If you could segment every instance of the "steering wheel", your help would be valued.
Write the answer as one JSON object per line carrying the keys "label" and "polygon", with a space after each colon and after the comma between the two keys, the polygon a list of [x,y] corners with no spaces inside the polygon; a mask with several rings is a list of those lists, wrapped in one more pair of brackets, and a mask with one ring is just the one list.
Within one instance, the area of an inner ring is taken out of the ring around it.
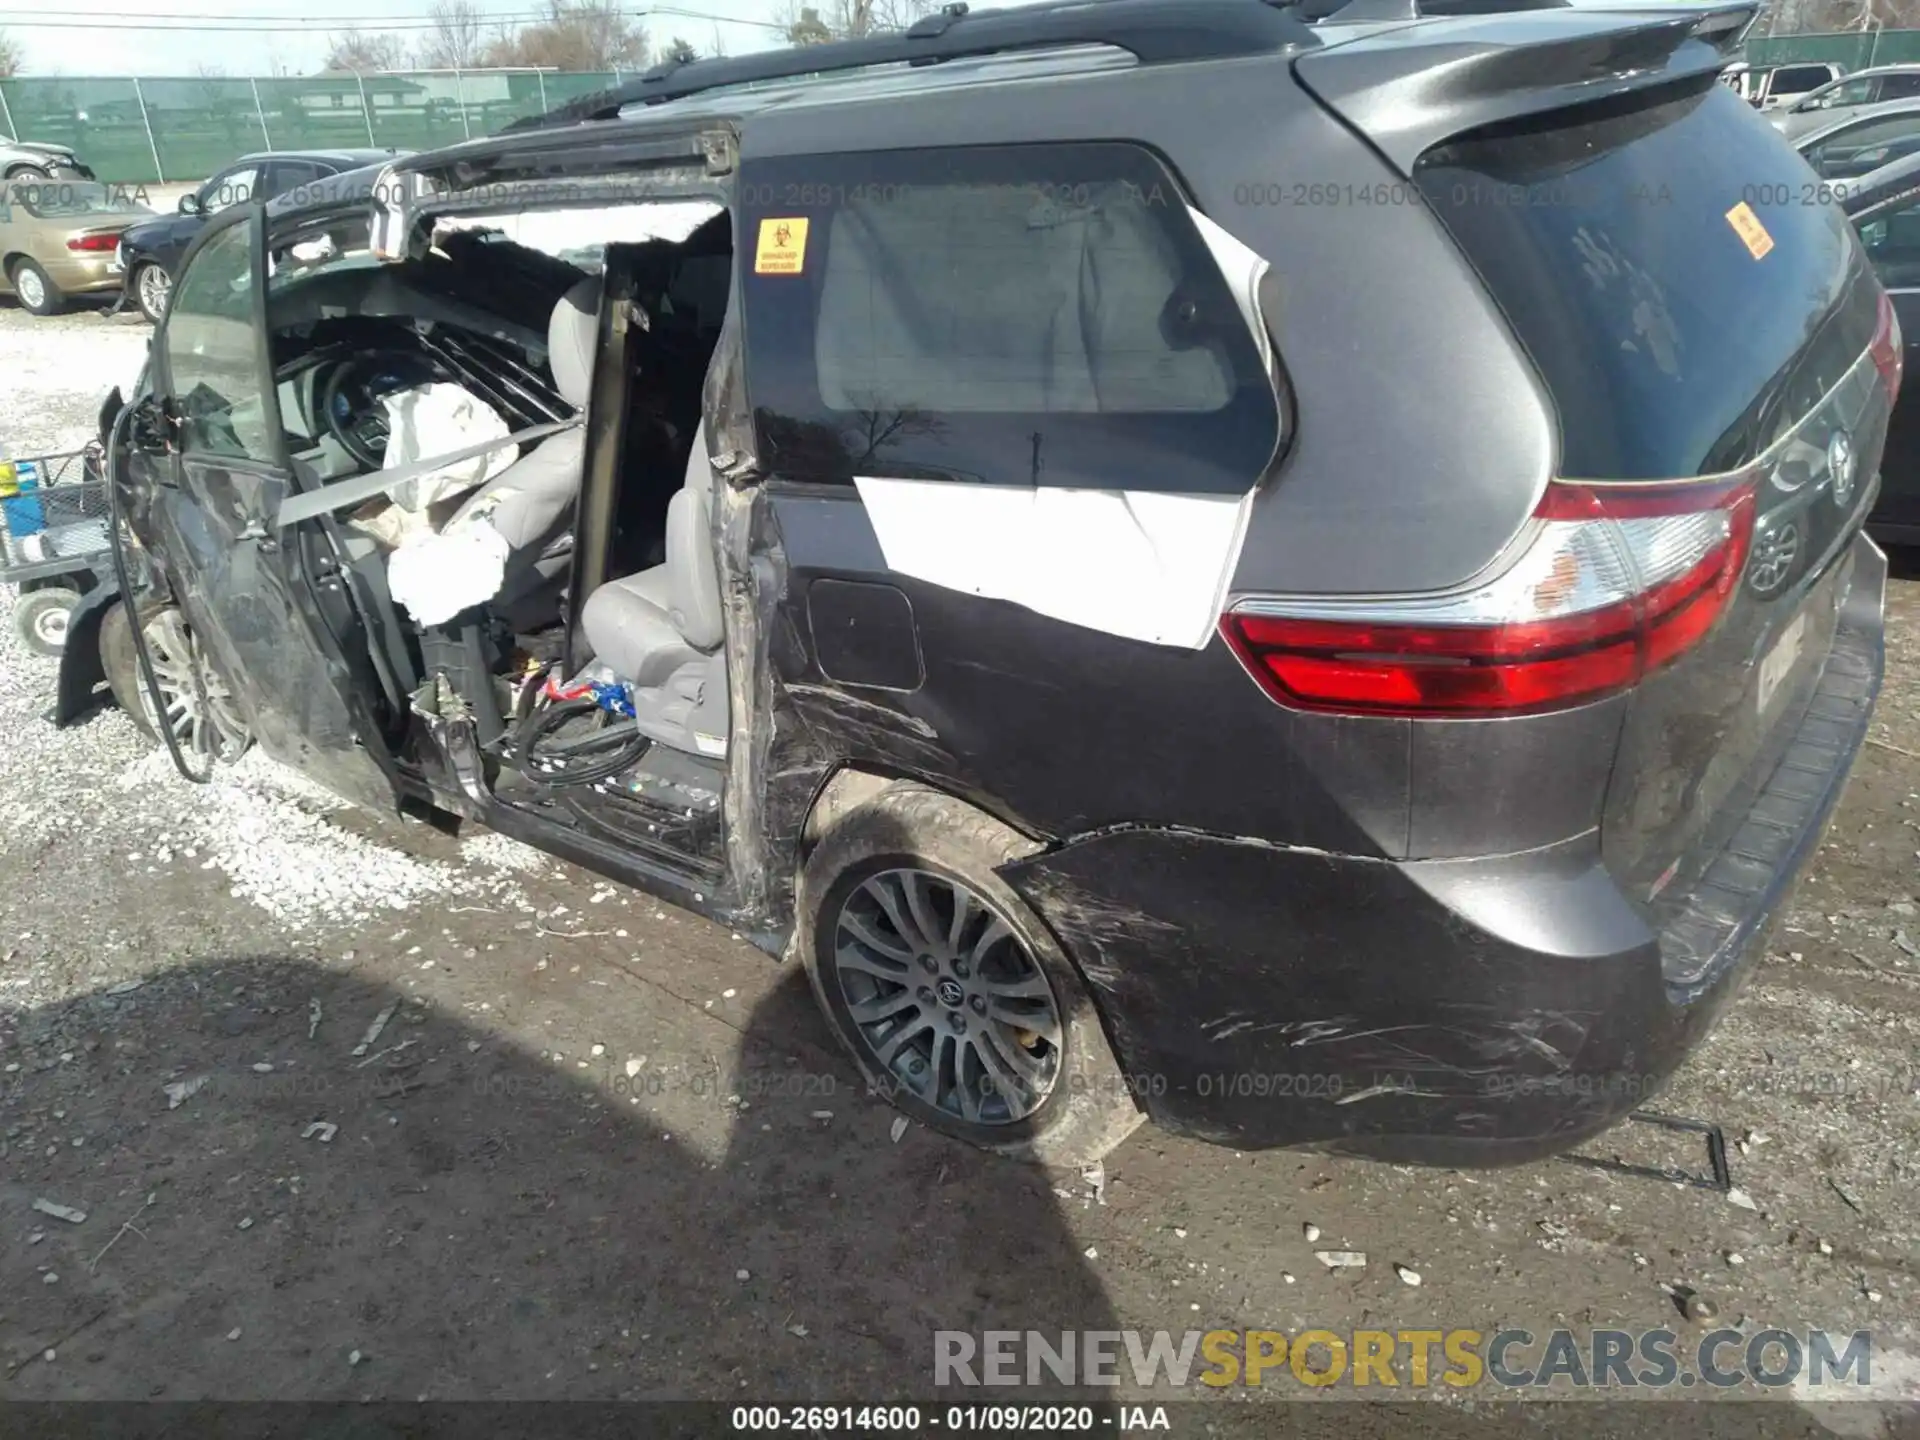
{"label": "steering wheel", "polygon": [[432,365],[408,353],[375,353],[343,359],[331,368],[319,387],[318,413],[327,433],[333,437],[359,465],[370,471],[383,468],[390,427],[383,396],[433,379]]}

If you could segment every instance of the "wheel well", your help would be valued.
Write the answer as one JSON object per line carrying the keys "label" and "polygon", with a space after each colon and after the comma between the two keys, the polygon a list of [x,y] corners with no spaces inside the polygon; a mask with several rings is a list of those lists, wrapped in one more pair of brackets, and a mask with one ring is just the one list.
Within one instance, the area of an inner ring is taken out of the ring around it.
{"label": "wheel well", "polygon": [[19,261],[31,258],[23,252],[9,252],[0,257],[0,273],[4,273],[10,280]]}
{"label": "wheel well", "polygon": [[43,174],[47,173],[44,167],[36,165],[31,162],[17,162],[7,168],[5,172],[5,179],[13,179],[26,172],[31,172],[35,174]]}
{"label": "wheel well", "polygon": [[848,764],[835,771],[817,793],[801,828],[799,861],[802,865],[823,836],[847,815],[897,785],[939,791],[1005,829],[1023,853],[1035,853],[1044,848],[1045,842],[968,798],[914,777],[892,774]]}

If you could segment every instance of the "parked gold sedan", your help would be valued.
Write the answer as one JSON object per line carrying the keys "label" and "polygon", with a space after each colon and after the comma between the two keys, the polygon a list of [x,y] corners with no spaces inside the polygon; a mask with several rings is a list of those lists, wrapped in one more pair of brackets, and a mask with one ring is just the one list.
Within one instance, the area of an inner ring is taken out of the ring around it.
{"label": "parked gold sedan", "polygon": [[117,295],[124,281],[117,254],[121,232],[154,213],[125,187],[70,180],[11,181],[0,187],[0,257],[5,257],[0,289],[13,294],[25,310],[38,315],[57,313],[71,296],[91,294]]}

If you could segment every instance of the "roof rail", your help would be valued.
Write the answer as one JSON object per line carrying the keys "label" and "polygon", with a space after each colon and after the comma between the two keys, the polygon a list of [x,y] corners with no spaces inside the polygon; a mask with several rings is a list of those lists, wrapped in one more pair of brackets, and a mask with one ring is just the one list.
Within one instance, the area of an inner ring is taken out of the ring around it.
{"label": "roof rail", "polygon": [[1263,54],[1318,42],[1307,24],[1292,10],[1266,0],[1059,0],[1017,8],[972,10],[964,0],[955,0],[903,32],[742,56],[663,64],[635,79],[505,127],[505,134],[615,118],[625,105],[673,100],[718,88],[898,64],[921,65],[1016,51],[1100,45],[1131,52],[1142,65]]}
{"label": "roof rail", "polygon": [[1423,18],[1495,14],[1540,9],[1570,8],[1571,0],[1299,0],[1290,8],[1301,18],[1310,22],[1359,23],[1405,22]]}

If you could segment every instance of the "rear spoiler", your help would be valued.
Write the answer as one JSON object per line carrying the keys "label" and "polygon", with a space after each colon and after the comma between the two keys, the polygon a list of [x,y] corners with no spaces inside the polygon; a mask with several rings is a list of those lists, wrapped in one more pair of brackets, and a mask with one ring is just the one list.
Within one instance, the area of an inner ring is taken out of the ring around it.
{"label": "rear spoiler", "polygon": [[1352,0],[1317,27],[1327,44],[1293,61],[1300,83],[1362,135],[1407,176],[1422,153],[1449,138],[1482,127],[1688,78],[1717,74],[1735,57],[1757,13],[1757,5],[1612,10],[1551,7],[1454,20],[1440,28],[1413,25],[1334,40],[1341,24],[1409,18],[1405,12],[1434,13],[1435,0]]}

